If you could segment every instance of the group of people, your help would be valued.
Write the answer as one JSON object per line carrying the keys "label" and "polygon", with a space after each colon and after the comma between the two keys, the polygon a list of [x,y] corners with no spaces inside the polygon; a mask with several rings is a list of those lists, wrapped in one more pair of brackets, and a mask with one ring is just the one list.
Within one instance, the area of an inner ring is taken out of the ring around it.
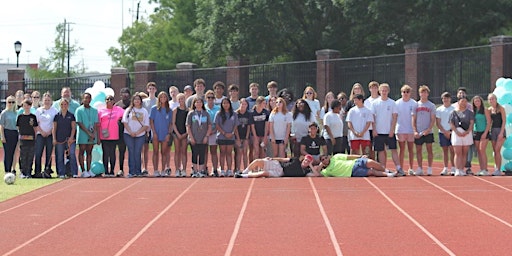
{"label": "group of people", "polygon": [[[268,96],[261,96],[258,83],[249,84],[249,97],[239,99],[239,87],[233,84],[226,88],[224,82],[216,81],[208,91],[204,79],[195,79],[193,86],[186,85],[182,93],[174,86],[157,94],[157,86],[153,81],[147,84],[146,91],[132,94],[127,87],[120,90],[120,100],[116,101],[113,94],[105,97],[105,107],[97,109],[91,106],[91,94],[86,92],[81,95],[81,103],[72,99],[70,87],[62,88],[60,100],[53,102],[51,94],[45,93],[41,102],[39,92],[24,94],[22,90],[6,99],[7,108],[0,114],[0,132],[5,154],[5,171],[14,171],[19,156],[20,177],[52,177],[52,152],[55,147],[56,170],[58,178],[95,176],[91,171],[92,151],[95,144],[101,145],[103,154],[104,177],[125,177],[124,163],[125,155],[128,149],[128,177],[147,176],[172,176],[170,158],[174,153],[174,177],[187,177],[187,152],[189,144],[192,152],[190,177],[216,177],[345,176],[405,176],[404,168],[405,151],[408,151],[409,175],[423,175],[423,143],[427,152],[427,175],[432,175],[434,124],[439,128],[439,142],[444,152],[444,168],[440,174],[462,176],[472,173],[470,167],[473,146],[478,153],[480,168],[477,175],[489,175],[485,151],[489,139],[495,152],[496,167],[492,175],[500,175],[501,160],[499,150],[505,139],[505,111],[497,102],[494,94],[488,96],[490,107],[485,108],[483,99],[477,95],[469,103],[464,88],[458,88],[456,104],[452,104],[450,94],[446,92],[442,94],[443,106],[436,107],[429,99],[430,89],[425,85],[418,87],[419,101],[411,99],[411,86],[405,85],[401,88],[402,97],[396,101],[389,98],[390,85],[373,81],[367,85],[371,95],[365,99],[365,90],[360,83],[353,84],[350,94],[327,92],[322,107],[313,87],[307,86],[299,99],[295,100],[289,89],[278,90],[277,82],[271,81],[267,84]],[[385,169],[388,151],[390,151],[397,172]],[[153,147],[152,162],[153,170],[148,170],[150,143]],[[42,166],[42,153],[46,151],[46,163]],[[414,146],[418,168],[414,170]],[[78,160],[75,151],[78,144]],[[210,159],[212,166],[206,166]]]}

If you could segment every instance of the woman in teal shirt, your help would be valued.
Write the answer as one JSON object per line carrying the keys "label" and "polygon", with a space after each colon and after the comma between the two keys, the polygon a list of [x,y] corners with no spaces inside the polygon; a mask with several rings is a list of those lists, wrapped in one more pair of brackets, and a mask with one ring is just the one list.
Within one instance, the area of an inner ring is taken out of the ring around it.
{"label": "woman in teal shirt", "polygon": [[487,167],[488,161],[486,153],[486,149],[488,142],[489,138],[489,131],[491,123],[490,114],[489,110],[484,107],[484,103],[483,98],[477,95],[472,98],[472,104],[475,118],[473,133],[473,139],[475,147],[478,153],[480,171],[476,174],[483,177],[488,175]]}
{"label": "woman in teal shirt", "polygon": [[6,109],[1,112],[0,117],[0,131],[1,139],[3,144],[5,156],[4,157],[4,169],[6,173],[11,172],[15,173],[13,166],[13,162],[16,146],[18,142],[18,131],[16,125],[17,116],[16,107],[16,98],[13,96],[8,96],[6,100]]}

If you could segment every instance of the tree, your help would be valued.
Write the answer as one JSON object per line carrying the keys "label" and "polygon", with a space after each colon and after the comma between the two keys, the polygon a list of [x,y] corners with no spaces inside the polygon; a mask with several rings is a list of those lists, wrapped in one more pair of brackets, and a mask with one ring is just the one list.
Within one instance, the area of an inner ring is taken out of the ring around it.
{"label": "tree", "polygon": [[[66,31],[65,23],[61,23],[56,26],[56,37],[54,41],[54,48],[46,48],[49,56],[46,58],[41,57],[39,61],[39,69],[28,69],[29,76],[35,79],[42,79],[61,78],[67,76],[67,57],[71,58],[79,52],[82,48],[78,46],[77,42],[69,46],[69,57],[68,54],[68,45],[65,36],[65,29]],[[75,74],[84,73],[85,71],[82,66],[81,61],[75,65],[69,67],[70,71],[70,76]]]}

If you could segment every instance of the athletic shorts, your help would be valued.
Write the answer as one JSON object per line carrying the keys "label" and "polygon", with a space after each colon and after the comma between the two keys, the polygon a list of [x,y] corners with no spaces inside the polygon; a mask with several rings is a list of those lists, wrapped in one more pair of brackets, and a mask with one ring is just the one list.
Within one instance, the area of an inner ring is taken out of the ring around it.
{"label": "athletic shorts", "polygon": [[[502,128],[491,128],[490,135],[490,140],[495,141],[497,141],[498,135],[501,129]],[[504,131],[503,135],[505,136],[503,136],[505,139],[506,135],[506,131]]]}
{"label": "athletic shorts", "polygon": [[209,146],[216,145],[217,145],[217,138],[216,133],[214,133],[209,136],[208,137],[208,144]]}
{"label": "athletic shorts", "polygon": [[424,135],[414,140],[415,145],[421,145],[426,144],[424,143],[430,144],[434,142],[434,137],[433,133],[430,133],[432,134]]}
{"label": "athletic shorts", "polygon": [[217,139],[217,144],[220,145],[234,145],[235,143],[235,141],[233,140],[229,140]]}
{"label": "athletic shorts", "polygon": [[[483,132],[473,132],[473,139],[474,141],[478,141],[482,140],[482,138]],[[488,133],[485,139],[490,139],[491,137],[489,133]]]}
{"label": "athletic shorts", "polygon": [[365,149],[364,148],[372,146],[371,145],[371,141],[369,140],[351,140],[350,142],[350,146],[352,149],[356,149],[359,150],[361,148]]}
{"label": "athletic shorts", "polygon": [[396,137],[397,141],[400,142],[414,142],[415,138],[414,139],[414,134],[397,134]]}
{"label": "athletic shorts", "polygon": [[282,177],[284,174],[283,169],[279,161],[275,160],[264,160],[264,171],[266,171],[269,173],[270,177]]}
{"label": "athletic shorts", "polygon": [[389,149],[397,149],[396,140],[395,136],[391,137],[390,138],[388,134],[378,134],[378,136],[376,137],[374,137],[374,151],[378,151],[377,152],[386,150],[385,149],[386,144],[387,145]]}
{"label": "athletic shorts", "polygon": [[368,171],[367,164],[368,158],[359,158],[355,160],[355,164],[352,170],[352,177],[367,177],[368,175]]}
{"label": "athletic shorts", "polygon": [[441,147],[452,146],[451,141],[450,139],[446,138],[446,136],[442,133],[437,134],[439,135],[439,143]]}
{"label": "athletic shorts", "polygon": [[[463,137],[458,136],[455,132],[456,131],[452,131],[451,138],[451,142],[453,146],[469,146],[473,144],[473,137],[471,133],[470,133]],[[463,132],[464,130],[460,127],[455,128],[460,131],[458,132]]]}

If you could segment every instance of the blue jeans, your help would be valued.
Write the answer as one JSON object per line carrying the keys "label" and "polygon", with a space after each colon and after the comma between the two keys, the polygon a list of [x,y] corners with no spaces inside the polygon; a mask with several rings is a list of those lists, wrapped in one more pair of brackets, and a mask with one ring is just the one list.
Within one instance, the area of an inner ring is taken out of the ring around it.
{"label": "blue jeans", "polygon": [[[62,176],[66,174],[66,167],[64,163],[64,153],[67,147],[67,143],[62,143],[64,144],[56,144],[55,147],[55,154],[57,170],[57,175]],[[73,143],[70,148],[69,152],[70,154],[70,158],[71,174],[74,175],[78,175],[78,169],[76,155],[75,151],[76,147],[76,143]]]}
{"label": "blue jeans", "polygon": [[141,175],[141,160],[142,148],[145,142],[145,135],[138,137],[132,137],[129,135],[124,133],[123,135],[124,137],[124,141],[128,150],[128,156],[129,174],[136,175]]}
{"label": "blue jeans", "polygon": [[43,150],[46,149],[45,157],[45,166],[44,170],[47,170],[51,169],[52,157],[53,146],[52,139],[52,134],[47,137],[43,137],[43,136],[39,134],[36,136],[35,149],[35,167],[34,171],[37,175],[37,173],[41,173],[42,159]]}

